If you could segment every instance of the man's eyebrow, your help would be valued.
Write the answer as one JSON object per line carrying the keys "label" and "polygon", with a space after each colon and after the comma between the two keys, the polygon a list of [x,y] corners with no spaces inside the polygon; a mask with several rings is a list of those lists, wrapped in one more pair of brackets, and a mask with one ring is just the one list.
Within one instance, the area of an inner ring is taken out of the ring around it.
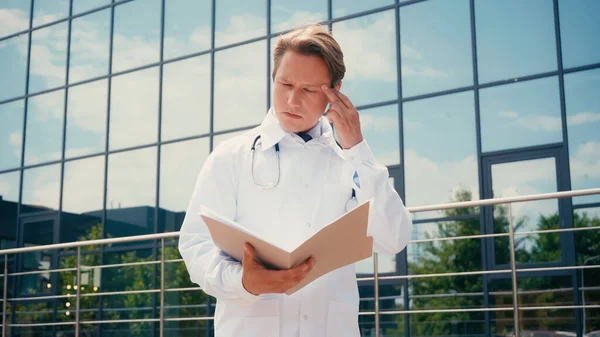
{"label": "man's eyebrow", "polygon": [[[308,83],[304,84],[301,84],[305,86],[316,87],[320,88],[322,84],[320,83]],[[290,80],[288,78],[282,77],[281,76],[280,81],[285,82],[290,82]]]}

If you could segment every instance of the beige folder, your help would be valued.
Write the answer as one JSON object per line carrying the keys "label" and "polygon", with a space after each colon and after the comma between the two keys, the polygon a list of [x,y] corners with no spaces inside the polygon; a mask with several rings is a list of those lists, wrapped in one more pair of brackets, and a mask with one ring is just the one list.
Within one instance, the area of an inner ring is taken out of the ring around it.
{"label": "beige folder", "polygon": [[276,246],[276,243],[269,243],[257,237],[240,225],[222,218],[204,207],[200,213],[210,231],[212,239],[216,246],[230,256],[241,262],[244,255],[244,243],[248,242],[254,247],[256,260],[271,269],[290,269],[312,257],[316,258],[316,264],[306,277],[294,287],[288,290],[286,294],[291,295],[311,282],[325,274],[342,267],[372,257],[373,239],[367,236],[370,200],[360,205],[323,228],[291,252]]}

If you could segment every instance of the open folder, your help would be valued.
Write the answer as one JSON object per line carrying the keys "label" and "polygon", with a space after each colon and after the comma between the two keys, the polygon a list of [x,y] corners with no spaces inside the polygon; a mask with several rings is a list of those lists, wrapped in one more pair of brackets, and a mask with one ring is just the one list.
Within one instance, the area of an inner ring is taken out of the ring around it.
{"label": "open folder", "polygon": [[288,290],[286,294],[291,295],[311,282],[325,274],[342,267],[372,257],[373,239],[367,235],[370,201],[367,201],[327,225],[292,251],[288,251],[277,246],[277,242],[266,242],[239,224],[221,217],[209,209],[202,207],[200,213],[210,232],[213,241],[217,247],[235,259],[241,262],[244,255],[244,243],[248,242],[254,247],[256,260],[270,269],[290,269],[305,261],[310,257],[315,257],[316,263],[313,268],[303,280],[294,287]]}

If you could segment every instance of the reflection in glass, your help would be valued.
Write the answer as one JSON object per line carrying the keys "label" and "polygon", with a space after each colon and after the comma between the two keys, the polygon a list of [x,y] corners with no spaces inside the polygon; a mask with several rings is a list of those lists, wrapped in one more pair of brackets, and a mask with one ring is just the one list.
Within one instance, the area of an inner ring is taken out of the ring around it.
{"label": "reflection in glass", "polygon": [[213,136],[213,149],[216,149],[219,144],[226,140],[231,139],[242,134],[247,131],[240,131],[238,132],[234,132],[221,134]]}
{"label": "reflection in glass", "polygon": [[120,237],[154,233],[154,210],[156,191],[156,173],[157,151],[155,147],[119,153],[109,155],[108,162],[108,172],[106,206],[106,215],[107,219],[105,231],[107,237]]}
{"label": "reflection in glass", "polygon": [[160,190],[159,203],[161,210],[159,221],[159,232],[168,231],[178,231],[180,228],[191,197],[194,189],[197,178],[201,168],[209,153],[209,143],[208,138],[186,141],[161,146],[160,184]]}
{"label": "reflection in glass", "polygon": [[73,19],[71,30],[71,39],[69,69],[69,82],[73,83],[92,78],[108,74],[108,64],[110,35],[110,26],[111,10],[107,9],[81,17]]}
{"label": "reflection in glass", "polygon": [[63,212],[84,215],[89,212],[102,210],[103,204],[104,174],[104,156],[99,156],[80,160],[65,162],[64,175],[62,208]]}
{"label": "reflection in glass", "polygon": [[19,167],[21,164],[23,122],[24,100],[20,100],[0,105],[0,171],[3,170]]}
{"label": "reflection in glass", "polygon": [[281,0],[271,0],[271,33],[275,33],[280,32],[305,25],[321,22],[327,19],[327,0],[309,0],[305,1]]}
{"label": "reflection in glass", "polygon": [[161,120],[162,126],[162,141],[209,133],[210,129],[210,96],[211,92],[210,83],[210,55],[206,55],[164,65],[163,71],[162,114]]}
{"label": "reflection in glass", "polygon": [[106,120],[108,89],[108,80],[98,81],[75,86],[69,88],[67,110],[65,157],[70,158],[95,153],[104,152],[106,144]]}
{"label": "reflection in glass", "polygon": [[476,0],[475,5],[475,18],[477,37],[478,67],[479,79],[481,83],[518,77],[557,70],[554,16],[552,1],[521,1],[517,0],[497,1],[486,1]]}
{"label": "reflection in glass", "polygon": [[153,143],[157,141],[158,128],[158,68],[147,69],[114,77],[112,82],[111,91],[109,146],[110,149],[120,149],[145,144]]}
{"label": "reflection in glass", "polygon": [[395,165],[400,164],[399,135],[398,106],[395,104],[360,111],[360,119],[363,136],[367,141],[371,150],[375,156],[378,163],[385,165]]}
{"label": "reflection in glass", "polygon": [[76,14],[101,7],[110,4],[111,0],[73,0],[73,14]]}
{"label": "reflection in glass", "polygon": [[161,0],[142,0],[138,1],[133,1],[114,7],[113,57],[112,72],[118,72],[138,67],[159,61],[160,44]]}
{"label": "reflection in glass", "polygon": [[472,85],[473,77],[469,0],[447,2],[447,1],[434,0],[403,7],[400,10],[400,32],[402,39],[401,51],[402,63],[402,92],[404,97],[412,96]]}
{"label": "reflection in glass", "polygon": [[[0,226],[0,249],[5,249],[16,248],[17,243],[16,240],[17,236],[16,232],[17,226],[17,211],[19,196],[20,171],[15,172],[0,174],[0,222],[3,226]],[[1,262],[0,266],[3,267],[5,263]],[[4,261],[2,257],[0,261]]]}
{"label": "reflection in glass", "polygon": [[[595,230],[579,231],[575,232],[575,242],[576,264],[582,266],[596,266],[600,265],[600,207],[575,210],[573,215],[574,227],[578,228],[585,227],[595,227]],[[581,269],[577,271],[577,276],[582,302],[587,305],[600,305],[600,291],[597,280],[600,279],[600,269]],[[587,333],[600,329],[600,322],[594,317],[598,317],[598,309],[591,308],[585,309],[585,313],[582,318],[585,322],[584,326]]]}
{"label": "reflection in glass", "polygon": [[344,54],[344,60],[346,67],[346,73],[340,91],[347,95],[355,106],[359,106],[397,98],[397,77],[395,13],[393,9],[387,11],[336,23],[332,27],[333,35],[339,43]]}
{"label": "reflection in glass", "polygon": [[[52,217],[47,219],[29,222],[21,222],[23,237],[23,247],[31,247],[53,244],[54,222]],[[51,273],[47,273],[26,275],[21,276],[20,284],[21,286],[21,295],[30,295],[42,293],[52,293]],[[51,269],[53,252],[51,251],[37,251],[22,254],[22,271],[38,271]]]}
{"label": "reflection in glass", "polygon": [[[24,302],[20,301],[15,304],[15,323],[18,324],[45,323],[53,323],[53,310],[55,301],[51,300],[46,302],[28,301]],[[11,335],[20,336],[24,336],[28,335],[35,336],[47,336],[52,335],[52,326],[45,326],[42,324],[41,326],[27,327],[22,327],[20,331],[16,327],[11,327]]]}
{"label": "reflection in glass", "polygon": [[558,1],[559,9],[561,36],[562,53],[563,67],[568,68],[575,67],[600,62],[600,35],[596,32],[600,31],[600,22],[597,17],[597,13],[600,13],[600,2],[593,0],[581,0],[577,1]]}
{"label": "reflection in glass", "polygon": [[33,27],[35,27],[62,19],[69,15],[69,0],[45,0],[41,1],[34,1],[33,18]]}
{"label": "reflection in glass", "polygon": [[[591,188],[600,186],[600,132],[600,100],[598,100],[598,92],[600,92],[600,69],[567,74],[564,79],[569,147],[571,182],[571,188],[574,190]],[[600,202],[600,194],[573,198],[574,204]]]}
{"label": "reflection in glass", "polygon": [[55,165],[43,166],[31,169],[26,169],[23,174],[23,183],[22,198],[21,213],[46,211],[49,210],[58,210],[59,203],[60,177],[60,164],[53,164]]}
{"label": "reflection in glass", "polygon": [[[512,204],[513,225],[515,233],[515,258],[518,263],[536,263],[561,261],[561,245],[559,233],[518,235],[520,232],[554,229],[560,228],[559,220],[558,205],[557,199],[542,200],[516,203]],[[554,158],[540,159],[498,164],[494,164],[491,169],[492,179],[493,198],[498,198],[556,192],[557,188],[556,168]],[[508,205],[495,205],[494,210],[494,218],[493,229],[494,233],[508,233],[509,215]],[[499,237],[494,239],[495,265],[510,264],[509,237]]]}
{"label": "reflection in glass", "polygon": [[[219,131],[254,125],[261,123],[267,111],[266,104],[266,41],[258,42],[217,52],[215,54],[214,130]],[[240,55],[247,55],[241,58]]]}
{"label": "reflection in glass", "polygon": [[211,41],[211,0],[180,0],[178,1],[169,1],[165,3],[165,16],[164,59],[168,60],[176,57],[210,49]]}
{"label": "reflection in glass", "polygon": [[[216,47],[227,45],[266,35],[266,6],[267,2],[264,0],[248,0],[244,1],[228,0],[220,0],[216,2],[215,42]],[[240,54],[243,55],[251,56],[255,54]],[[265,60],[264,55],[260,60]]]}
{"label": "reflection in glass", "polygon": [[[415,243],[410,243],[407,247],[407,254],[409,274],[420,274],[454,272],[463,272],[478,271],[482,269],[481,248],[481,239],[455,239],[457,240],[430,241]],[[411,240],[422,240],[438,238],[450,238],[460,236],[480,235],[480,224],[477,208],[464,208],[446,211],[445,216],[463,216],[470,215],[475,216],[470,219],[451,221],[442,221],[435,223],[418,223],[414,225]]]}
{"label": "reflection in glass", "polygon": [[[426,205],[458,201],[479,200],[479,195],[475,127],[475,115],[472,91],[404,103],[404,150],[406,193],[406,204],[412,206]],[[422,218],[443,216],[442,212],[414,213],[415,218]]]}
{"label": "reflection in glass", "polygon": [[25,165],[29,165],[61,159],[62,153],[62,137],[64,113],[64,90],[58,90],[50,93],[32,97],[29,100],[27,116],[25,148]]}
{"label": "reflection in glass", "polygon": [[[57,290],[57,295],[75,296],[78,289],[83,296],[80,299],[80,319],[84,320],[93,320],[98,318],[98,297],[89,295],[100,292],[101,282],[101,268],[89,268],[100,264],[100,253],[89,253],[90,250],[99,248],[96,246],[87,246],[82,248],[81,265],[88,267],[81,270],[80,275],[81,282],[77,284],[77,275],[76,271],[58,272],[58,278],[59,282]],[[61,321],[67,319],[75,320],[72,314],[75,309],[76,303],[74,297],[58,299],[58,317]],[[59,257],[59,268],[72,268],[76,267],[77,261],[76,249],[69,249],[69,253]],[[91,237],[81,238],[88,241]],[[97,235],[94,239],[100,239]],[[70,311],[68,316],[66,311]]]}
{"label": "reflection in glass", "polygon": [[391,5],[395,2],[392,0],[373,0],[369,1],[351,0],[332,0],[333,17],[340,17],[360,12],[386,6]]}
{"label": "reflection in glass", "polygon": [[4,19],[0,23],[0,37],[7,36],[28,29],[29,25],[29,21],[31,1],[15,0],[4,0],[0,5],[0,14]]}
{"label": "reflection in glass", "polygon": [[[0,87],[0,101],[7,99],[22,96],[25,92],[26,84],[28,38],[28,34],[23,34],[7,40],[0,41],[0,58],[3,62],[0,62]],[[0,14],[2,14],[3,9],[0,9]],[[0,30],[2,29],[0,22]]]}
{"label": "reflection in glass", "polygon": [[29,83],[29,93],[33,93],[52,88],[65,85],[68,24],[66,21],[49,27],[38,30],[32,31],[32,38]]}
{"label": "reflection in glass", "polygon": [[492,151],[561,142],[562,138],[562,124],[560,107],[558,79],[554,77],[541,79],[493,87],[480,90],[480,105],[482,144],[482,151]]}
{"label": "reflection in glass", "polygon": [[[380,322],[381,336],[406,336],[407,332],[405,326],[405,317],[410,317],[404,314],[387,314],[383,315],[380,315]],[[374,316],[359,316],[359,326],[361,321],[365,321],[369,319],[373,320],[373,323],[366,327],[367,329],[363,329],[361,325],[361,336],[367,337],[371,337],[375,336],[374,324]],[[403,308],[399,310],[404,310]]]}

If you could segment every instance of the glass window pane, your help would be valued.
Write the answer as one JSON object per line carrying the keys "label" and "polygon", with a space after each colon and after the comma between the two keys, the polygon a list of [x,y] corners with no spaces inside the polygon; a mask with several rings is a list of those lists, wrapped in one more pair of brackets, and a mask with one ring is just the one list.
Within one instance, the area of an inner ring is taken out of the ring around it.
{"label": "glass window pane", "polygon": [[392,10],[387,11],[333,24],[333,35],[339,43],[344,54],[344,60],[346,67],[346,72],[342,86],[341,91],[348,96],[355,106],[359,106],[367,104],[396,99],[397,95],[397,77],[395,12]]}
{"label": "glass window pane", "polygon": [[[600,100],[598,94],[600,90],[600,68],[589,71],[581,72],[565,75],[564,83],[565,89],[565,99],[567,118],[571,180],[571,186],[573,190],[592,188],[600,186],[600,132]],[[600,202],[600,195],[581,196],[573,199],[575,204]]]}
{"label": "glass window pane", "polygon": [[600,2],[593,0],[565,1],[563,0],[558,2],[559,6],[559,11],[561,35],[562,54],[563,66],[567,68],[575,67],[600,62],[600,36],[597,31],[600,31],[600,20],[598,20],[598,13],[600,13]]}
{"label": "glass window pane", "polygon": [[[481,239],[455,239],[457,240],[434,241],[411,243],[407,246],[407,254],[409,274],[425,274],[434,273],[479,271],[483,269],[481,254]],[[465,215],[470,214],[474,216],[470,219],[451,221],[443,221],[432,223],[415,223],[410,240],[420,240],[477,235],[481,234],[479,217],[475,217],[479,213],[476,208],[458,209],[458,211],[447,210],[445,216]]]}
{"label": "glass window pane", "polygon": [[560,100],[558,80],[555,76],[541,79],[512,84],[502,85],[480,90],[480,111],[481,119],[482,151],[486,152],[506,149],[562,142],[562,124],[560,108]]}
{"label": "glass window pane", "polygon": [[158,87],[158,68],[151,68],[115,77],[112,80],[111,92],[109,148],[114,149],[131,147],[144,144],[153,143],[157,141],[158,128],[158,96],[159,92]]}
{"label": "glass window pane", "polygon": [[21,213],[36,212],[50,210],[58,210],[59,203],[60,181],[60,164],[45,166],[25,170],[23,174],[23,185]]}
{"label": "glass window pane", "polygon": [[[479,196],[475,123],[474,99],[472,91],[405,103],[403,113],[405,174],[406,190],[406,203],[410,206],[428,205],[456,201],[478,200]],[[443,216],[444,212],[428,212],[424,213],[414,213],[414,218],[419,218]]]}
{"label": "glass window pane", "polygon": [[240,135],[246,132],[247,131],[239,131],[237,132],[233,132],[221,134],[213,136],[213,149],[216,149],[218,145],[222,142]]}
{"label": "glass window pane", "polygon": [[111,3],[111,0],[73,0],[73,14],[76,14],[101,7],[107,5]]}
{"label": "glass window pane", "polygon": [[521,1],[517,0],[497,1],[486,1],[476,0],[475,5],[479,81],[482,83],[557,70],[555,30],[553,2],[548,0],[540,1]]}
{"label": "glass window pane", "polygon": [[108,95],[108,90],[107,79],[98,81],[70,87],[68,95],[67,116],[65,157],[70,158],[95,153],[104,152],[106,144],[106,118]]}
{"label": "glass window pane", "polygon": [[[25,92],[26,84],[28,37],[27,33],[7,40],[0,41],[0,58],[3,62],[0,62],[0,72],[3,76],[0,76],[0,101],[7,99],[22,96]],[[0,14],[2,14],[2,9],[0,9]]]}
{"label": "glass window pane", "polygon": [[394,0],[373,0],[369,1],[353,0],[332,0],[333,17],[340,17],[372,9],[386,6],[394,4]]}
{"label": "glass window pane", "polygon": [[327,0],[310,0],[304,1],[282,0],[271,0],[271,32],[273,33],[280,32],[308,24],[311,24],[324,21],[327,19]]}
{"label": "glass window pane", "polygon": [[[515,241],[516,259],[518,263],[533,263],[556,262],[561,261],[560,240],[560,233],[551,233],[528,235],[520,235],[519,232],[533,231],[559,228],[558,200],[554,199],[515,203],[512,205],[513,226],[516,234]],[[555,163],[555,158],[540,159],[498,164],[494,164],[491,169],[493,197],[497,198],[557,192],[557,183]],[[496,205],[494,209],[494,218],[493,229],[494,233],[508,233],[509,215],[508,205]],[[509,247],[509,237],[499,237],[494,239],[495,265],[510,264]]]}
{"label": "glass window pane", "polygon": [[[577,264],[580,265],[596,265],[600,264],[600,207],[593,208],[586,208],[573,210],[573,227],[577,228],[584,227],[597,227],[593,230],[579,231],[575,232],[575,244]],[[594,275],[595,277],[588,279],[590,280],[600,278],[600,269],[585,271],[585,277]],[[600,293],[600,289],[598,289],[598,293]],[[599,303],[600,301],[600,297],[598,297]]]}
{"label": "glass window pane", "polygon": [[11,34],[26,30],[29,28],[29,21],[31,1],[15,0],[4,0],[0,5],[0,17],[4,17],[0,22],[0,37],[11,35]]}
{"label": "glass window pane", "polygon": [[211,45],[211,19],[212,13],[210,0],[181,0],[177,1],[169,1],[165,3],[164,59],[169,59],[209,49]]}
{"label": "glass window pane", "polygon": [[50,93],[32,97],[29,100],[28,110],[27,115],[25,149],[25,166],[33,165],[38,163],[52,161],[61,159],[62,155],[62,140],[64,113],[64,90],[59,90]]}
{"label": "glass window pane", "polygon": [[161,0],[139,0],[129,2],[115,7],[113,47],[113,55],[112,73],[134,68],[159,61],[160,43]]}
{"label": "glass window pane", "polygon": [[0,167],[0,171],[3,170],[19,167],[21,164],[23,121],[24,101],[22,100],[11,102],[0,105]]}
{"label": "glass window pane", "polygon": [[102,211],[103,203],[104,177],[104,156],[100,156],[81,160],[65,162],[64,176],[62,211],[72,213],[81,214],[83,219],[87,212]]}
{"label": "glass window pane", "polygon": [[110,35],[110,27],[111,11],[108,9],[81,17],[74,19],[72,23],[69,69],[69,82],[73,83],[108,74],[108,66]]}
{"label": "glass window pane", "polygon": [[156,183],[157,149],[153,147],[144,149],[113,154],[109,155],[106,206],[106,214],[107,220],[105,231],[107,237],[119,237],[154,233],[154,206],[156,202]]}
{"label": "glass window pane", "polygon": [[[193,192],[196,181],[201,168],[209,153],[209,138],[203,138],[194,140],[163,145],[161,149],[160,189],[159,204],[163,215],[159,224],[159,232],[178,231],[180,228]],[[185,162],[185,166],[180,164]]]}
{"label": "glass window pane", "polygon": [[62,19],[69,15],[69,0],[44,0],[40,1],[34,1],[33,20],[33,27],[35,27]]}
{"label": "glass window pane", "polygon": [[470,10],[468,0],[454,1],[450,2],[446,1],[434,0],[403,7],[400,10],[400,32],[402,39],[401,49],[402,65],[402,88],[403,96],[407,97],[472,85],[473,81],[473,73],[471,39]]}
{"label": "glass window pane", "polygon": [[[216,2],[215,42],[217,47],[235,43],[266,35],[266,0],[248,0],[244,1],[228,0],[220,0]],[[254,55],[252,54],[242,54],[245,55]],[[262,60],[266,59],[263,56]]]}
{"label": "glass window pane", "polygon": [[211,92],[210,83],[210,54],[166,64],[163,69],[162,115],[161,119],[162,127],[162,141],[209,133],[210,129],[210,96]]}
{"label": "glass window pane", "polygon": [[[0,175],[0,218],[2,238],[0,240],[0,249],[16,248],[17,210],[17,205],[19,197],[20,171],[5,173]],[[4,263],[2,262],[1,266],[4,267]]]}
{"label": "glass window pane", "polygon": [[29,92],[33,93],[48,89],[65,85],[67,45],[68,23],[64,22],[32,32],[31,60],[30,69]]}
{"label": "glass window pane", "polygon": [[362,133],[375,157],[380,164],[387,165],[395,165],[400,164],[399,133],[398,105],[394,104],[360,111],[360,117]]}
{"label": "glass window pane", "polygon": [[[266,87],[267,83],[266,68],[266,41],[260,41],[254,43],[217,52],[215,56],[214,130],[220,131],[253,125],[261,123],[267,111],[266,104]],[[239,57],[243,54],[247,57]]]}

